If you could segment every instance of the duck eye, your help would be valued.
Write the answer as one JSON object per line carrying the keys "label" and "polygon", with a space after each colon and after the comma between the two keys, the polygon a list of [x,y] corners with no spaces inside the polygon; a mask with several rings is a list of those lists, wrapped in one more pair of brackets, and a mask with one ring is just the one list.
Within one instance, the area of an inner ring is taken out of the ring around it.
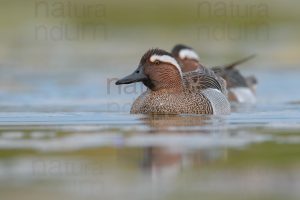
{"label": "duck eye", "polygon": [[159,63],[161,62],[157,60],[156,59],[154,63],[157,65],[161,64]]}

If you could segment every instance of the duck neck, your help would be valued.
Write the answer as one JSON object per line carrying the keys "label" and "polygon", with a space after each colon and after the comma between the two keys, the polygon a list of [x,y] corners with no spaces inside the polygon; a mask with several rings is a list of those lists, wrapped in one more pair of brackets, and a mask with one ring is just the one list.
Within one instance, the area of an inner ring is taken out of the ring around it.
{"label": "duck neck", "polygon": [[182,77],[179,81],[173,84],[169,87],[166,88],[166,91],[167,89],[169,93],[179,93],[183,92],[184,89],[183,84]]}
{"label": "duck neck", "polygon": [[173,75],[171,79],[169,75],[169,79],[167,78],[160,82],[156,81],[153,81],[154,84],[151,85],[154,87],[148,87],[153,91],[164,91],[170,93],[179,93],[183,91],[184,89],[183,83],[183,79],[181,75],[181,74],[175,76],[174,77]]}

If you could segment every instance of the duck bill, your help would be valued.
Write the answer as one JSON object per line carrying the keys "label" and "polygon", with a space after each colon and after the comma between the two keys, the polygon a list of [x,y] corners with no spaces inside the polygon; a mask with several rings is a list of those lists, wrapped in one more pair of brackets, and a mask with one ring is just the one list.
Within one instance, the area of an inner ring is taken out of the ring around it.
{"label": "duck bill", "polygon": [[139,82],[143,81],[147,79],[147,77],[142,73],[133,72],[133,73],[119,80],[115,83],[116,85],[127,84],[133,83],[135,82]]}

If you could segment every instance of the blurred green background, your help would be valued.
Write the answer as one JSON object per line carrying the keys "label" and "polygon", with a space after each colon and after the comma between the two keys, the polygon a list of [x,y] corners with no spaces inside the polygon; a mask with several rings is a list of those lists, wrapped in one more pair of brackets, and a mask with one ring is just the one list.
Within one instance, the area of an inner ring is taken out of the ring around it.
{"label": "blurred green background", "polygon": [[40,69],[71,67],[77,67],[81,68],[92,67],[102,68],[107,71],[108,65],[117,65],[132,66],[133,60],[137,63],[139,58],[148,48],[157,47],[170,50],[175,43],[185,43],[190,45],[198,51],[204,63],[211,65],[223,63],[253,53],[257,54],[261,67],[298,67],[300,62],[299,58],[300,30],[300,17],[299,10],[300,2],[292,0],[287,1],[273,0],[217,1],[205,1],[197,0],[164,2],[156,0],[148,1],[131,0],[127,1],[114,0],[110,1],[80,0],[0,0],[0,61],[4,66]]}

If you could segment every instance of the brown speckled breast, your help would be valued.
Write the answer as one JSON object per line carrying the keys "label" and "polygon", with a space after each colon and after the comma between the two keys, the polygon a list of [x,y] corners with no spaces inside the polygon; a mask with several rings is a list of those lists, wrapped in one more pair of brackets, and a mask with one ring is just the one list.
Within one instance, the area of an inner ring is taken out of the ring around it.
{"label": "brown speckled breast", "polygon": [[171,94],[166,91],[152,91],[148,90],[136,99],[132,106],[131,111],[132,114],[145,113],[154,113],[177,114],[213,114],[213,108],[211,104],[207,98],[203,94],[199,93],[195,93],[183,92],[179,94],[177,93],[171,93]]}

